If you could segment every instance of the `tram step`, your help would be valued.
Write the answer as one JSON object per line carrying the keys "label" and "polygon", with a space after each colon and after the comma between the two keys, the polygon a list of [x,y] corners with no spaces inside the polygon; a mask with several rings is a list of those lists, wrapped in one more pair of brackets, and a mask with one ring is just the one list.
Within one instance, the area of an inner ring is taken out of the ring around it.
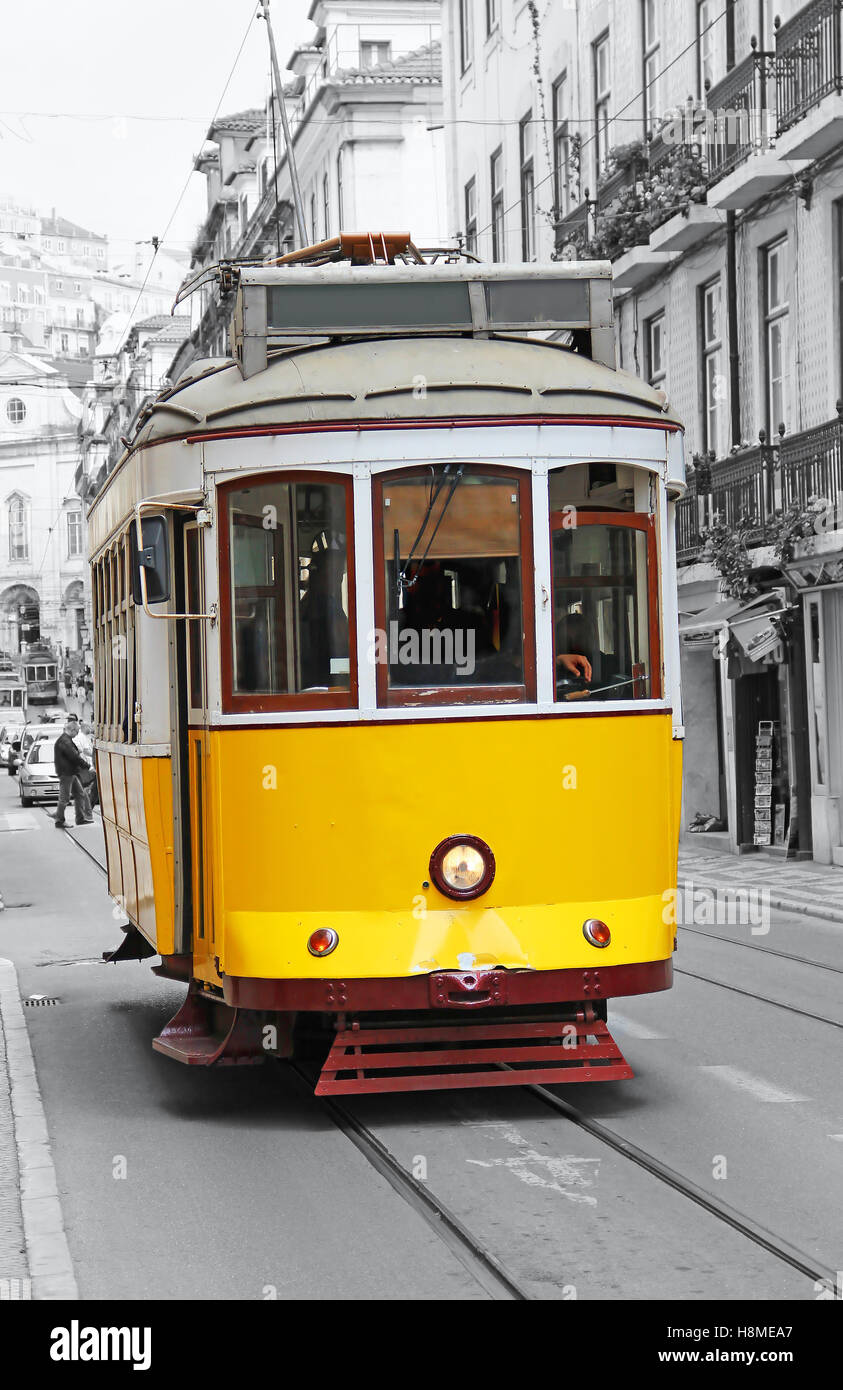
{"label": "tram step", "polygon": [[602,1081],[628,1079],[635,1075],[605,1025],[588,1011],[562,1022],[466,1024],[395,1027],[368,1026],[357,1021],[338,1029],[314,1092],[325,1095]]}

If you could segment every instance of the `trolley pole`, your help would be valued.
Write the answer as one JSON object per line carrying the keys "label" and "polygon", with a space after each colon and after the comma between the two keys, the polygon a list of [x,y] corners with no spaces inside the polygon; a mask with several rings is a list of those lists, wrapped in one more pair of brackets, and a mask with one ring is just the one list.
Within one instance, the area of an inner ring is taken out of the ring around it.
{"label": "trolley pole", "polygon": [[302,247],[308,244],[304,213],[304,207],[298,177],[297,169],[281,81],[274,35],[269,10],[269,0],[260,0],[262,17],[266,21],[275,88],[278,99],[288,161],[297,227]]}

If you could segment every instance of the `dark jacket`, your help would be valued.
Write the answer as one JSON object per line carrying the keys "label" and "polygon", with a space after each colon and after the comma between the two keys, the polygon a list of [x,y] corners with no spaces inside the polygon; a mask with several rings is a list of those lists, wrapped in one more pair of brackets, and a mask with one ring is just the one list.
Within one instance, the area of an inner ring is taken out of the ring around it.
{"label": "dark jacket", "polygon": [[54,762],[56,773],[58,777],[77,775],[88,768],[88,763],[79,752],[73,741],[67,733],[63,733],[56,741],[54,751]]}

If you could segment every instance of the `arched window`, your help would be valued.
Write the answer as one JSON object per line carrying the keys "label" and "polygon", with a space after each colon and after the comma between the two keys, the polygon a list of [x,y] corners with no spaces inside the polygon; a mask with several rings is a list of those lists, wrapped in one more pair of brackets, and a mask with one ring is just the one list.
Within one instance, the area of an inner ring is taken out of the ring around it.
{"label": "arched window", "polygon": [[20,494],[13,494],[8,501],[9,553],[9,562],[20,562],[29,560],[29,509],[27,501]]}

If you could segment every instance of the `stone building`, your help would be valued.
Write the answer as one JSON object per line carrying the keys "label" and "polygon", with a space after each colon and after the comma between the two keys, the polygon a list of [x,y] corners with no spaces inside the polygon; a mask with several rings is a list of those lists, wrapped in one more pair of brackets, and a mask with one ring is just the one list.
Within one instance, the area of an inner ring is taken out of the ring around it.
{"label": "stone building", "polygon": [[[445,103],[449,158],[449,227],[486,258],[596,257],[613,261],[620,365],[662,387],[686,422],[690,494],[677,508],[687,736],[683,826],[700,815],[718,827],[706,839],[737,852],[756,848],[843,863],[843,508],[843,430],[836,404],[843,391],[843,21],[838,0],[578,0],[550,6],[494,0],[446,0],[443,6]],[[755,748],[761,726],[773,730],[772,792],[760,789]]]}
{"label": "stone building", "polygon": [[17,655],[27,643],[43,640],[65,653],[82,653],[88,642],[90,618],[87,590],[82,507],[73,485],[79,453],[79,427],[82,405],[57,368],[48,361],[19,350],[0,351],[0,649]]}

